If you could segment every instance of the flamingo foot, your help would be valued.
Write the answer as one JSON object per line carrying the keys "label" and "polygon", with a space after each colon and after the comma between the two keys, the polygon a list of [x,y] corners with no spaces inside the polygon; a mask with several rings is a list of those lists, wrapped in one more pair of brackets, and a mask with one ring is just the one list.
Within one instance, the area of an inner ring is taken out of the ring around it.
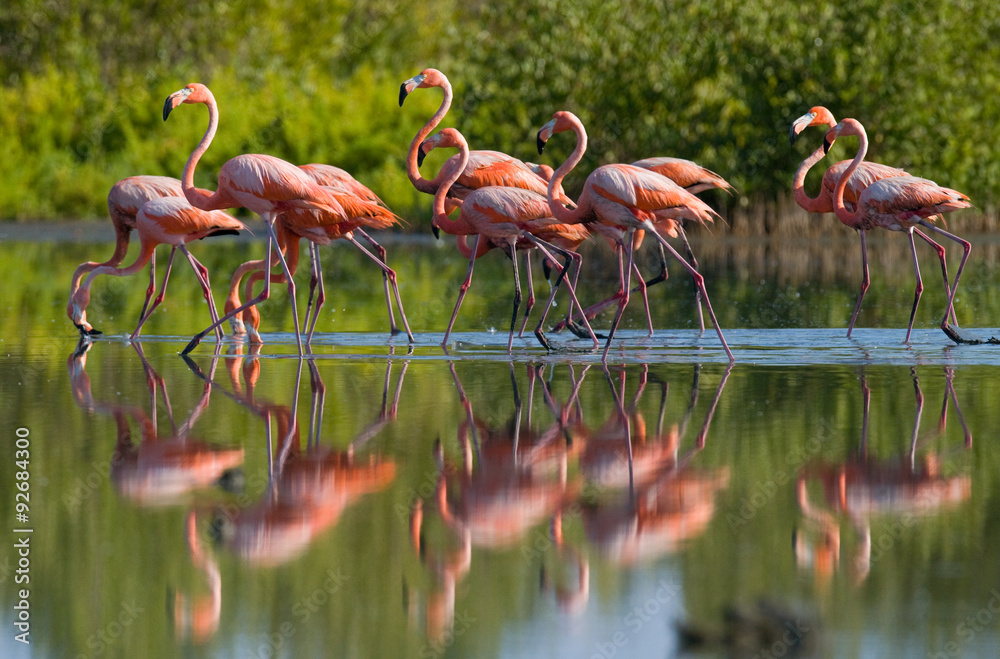
{"label": "flamingo foot", "polygon": [[944,323],[941,328],[947,336],[953,341],[958,344],[977,345],[984,344],[1000,344],[1000,339],[993,337],[987,340],[985,340],[978,336],[967,331],[960,327],[946,323]]}
{"label": "flamingo foot", "polygon": [[103,334],[103,332],[99,330],[95,329],[91,327],[87,327],[82,324],[76,324],[76,326],[80,332],[82,337],[98,336]]}
{"label": "flamingo foot", "polygon": [[[562,328],[569,329],[576,337],[584,339],[590,339],[591,337],[587,331],[574,321],[569,321],[563,320],[560,324]],[[606,335],[595,332],[594,336],[599,339],[603,339],[607,338]]]}

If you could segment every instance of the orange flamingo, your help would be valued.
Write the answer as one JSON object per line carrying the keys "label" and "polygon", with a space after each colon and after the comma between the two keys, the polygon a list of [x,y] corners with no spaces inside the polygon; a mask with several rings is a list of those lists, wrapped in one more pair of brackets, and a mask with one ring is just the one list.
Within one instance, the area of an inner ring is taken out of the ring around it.
{"label": "orange flamingo", "polygon": [[[102,263],[91,261],[83,263],[75,270],[71,281],[70,300],[85,276],[97,267],[104,266],[118,267],[122,262],[127,252],[130,241],[131,233],[135,228],[137,214],[142,205],[153,199],[169,196],[183,196],[180,180],[168,177],[143,175],[128,177],[117,182],[110,190],[107,201],[110,216],[114,227],[116,244],[113,255],[106,261]],[[72,319],[73,313],[71,301],[67,309],[67,315]]]}
{"label": "orange flamingo", "polygon": [[[390,281],[410,344],[415,340],[409,328],[398,292],[396,273],[385,262],[386,250],[373,238],[364,231],[362,227],[384,229],[396,225],[399,221],[377,195],[342,169],[325,164],[309,164],[300,168],[335,195],[345,214],[340,214],[311,210],[288,211],[279,215],[276,230],[279,248],[286,256],[290,272],[295,273],[298,259],[298,240],[302,237],[309,238],[313,269],[304,323],[307,327],[307,344],[311,341],[320,309],[326,301],[318,247],[339,238],[348,240],[379,265],[382,271],[391,332],[394,336],[401,331],[396,327],[390,294]],[[239,286],[245,273],[257,271],[252,278],[253,283],[262,279],[263,259],[241,264],[234,273],[226,303],[226,314],[240,306]],[[256,331],[261,322],[256,307],[250,307],[240,316],[230,318],[234,334],[243,334],[247,332],[245,321],[250,324],[252,341],[259,343],[261,338]],[[354,233],[363,238],[377,251],[375,256],[354,238]],[[279,275],[271,275],[272,283],[282,283],[285,279]],[[315,308],[313,306],[313,296],[318,286],[319,291]],[[252,282],[248,287],[248,297],[252,297]],[[310,311],[314,313],[309,323]],[[291,261],[293,253],[296,262]],[[295,252],[285,252],[291,248]]]}
{"label": "orange flamingo", "polygon": [[[793,181],[793,193],[795,201],[806,211],[812,213],[833,213],[833,195],[836,184],[851,162],[847,160],[840,161],[829,167],[824,173],[819,194],[814,198],[809,197],[805,190],[805,179],[811,168],[826,155],[821,145],[803,160],[796,171]],[[879,179],[910,175],[905,170],[865,161],[849,179],[845,191],[845,201],[853,205],[862,191],[873,182]],[[811,126],[825,126],[829,129],[835,128],[837,122],[831,112],[823,106],[815,106],[791,124],[789,135],[793,146],[800,132]]]}
{"label": "orange flamingo", "polygon": [[594,228],[610,232],[627,256],[627,266],[618,268],[621,297],[602,357],[606,361],[614,334],[629,299],[630,279],[633,266],[633,234],[640,229],[647,231],[688,270],[700,290],[720,340],[730,361],[735,361],[717,321],[705,288],[703,276],[674,249],[659,233],[655,223],[685,219],[706,222],[711,221],[716,214],[704,202],[669,179],[646,169],[623,164],[604,165],[593,171],[587,178],[576,209],[571,210],[558,201],[554,193],[568,172],[580,162],[587,146],[587,135],[581,121],[571,112],[559,111],[539,132],[537,138],[539,153],[552,134],[569,130],[576,132],[577,143],[573,152],[557,169],[549,182],[547,197],[553,216],[562,223],[587,223]]}
{"label": "orange flamingo", "polygon": [[932,224],[927,220],[940,214],[972,206],[967,196],[954,190],[942,187],[930,180],[911,176],[897,176],[872,182],[858,197],[853,213],[846,208],[844,198],[848,182],[864,160],[868,146],[867,135],[862,125],[856,119],[844,119],[826,133],[824,149],[828,152],[834,141],[841,135],[856,135],[861,142],[857,154],[840,178],[834,192],[834,212],[843,223],[859,232],[861,239],[863,266],[863,282],[848,332],[848,337],[860,309],[869,280],[865,232],[876,227],[892,231],[905,231],[909,237],[917,283],[908,328],[904,342],[909,342],[916,311],[923,288],[913,237],[916,225],[921,225],[958,243],[963,247],[964,253],[954,280],[949,289],[947,267],[943,248],[919,231],[920,236],[937,248],[948,296],[947,306],[941,326],[948,334],[948,317],[953,314],[953,302],[959,279],[971,250],[971,243]]}
{"label": "orange flamingo", "polygon": [[[182,103],[190,104],[201,103],[209,108],[209,127],[191,154],[183,170],[182,183],[185,195],[190,203],[196,207],[205,210],[245,207],[261,216],[268,229],[268,255],[276,239],[274,223],[278,213],[300,209],[316,209],[333,212],[340,212],[339,204],[330,193],[297,167],[273,156],[258,154],[243,154],[230,159],[220,168],[217,189],[214,193],[194,186],[194,171],[201,157],[211,144],[218,127],[218,107],[212,92],[203,84],[193,83],[169,95],[164,104],[163,119],[167,119],[171,111]],[[264,290],[260,295],[224,317],[193,337],[181,354],[187,354],[210,332],[231,316],[268,298],[270,294],[270,278],[265,278]],[[276,253],[287,280],[299,354],[303,353],[295,300],[295,286],[283,256],[279,249]]]}
{"label": "orange flamingo", "polygon": [[[736,189],[719,175],[689,160],[665,156],[642,159],[631,164],[652,171],[670,179],[693,194],[712,189],[721,189],[732,194]],[[658,274],[632,289],[631,294],[639,293],[644,296],[649,327],[649,337],[653,334],[652,324],[648,308],[648,300],[645,296],[647,288],[667,279],[666,258],[660,245],[660,270]],[[698,270],[698,263],[682,226],[679,222],[671,222],[672,226],[664,226],[664,230],[672,236],[674,231],[682,239],[686,254],[692,266]],[[588,307],[583,312],[591,321],[599,313],[609,306],[619,301],[620,296],[616,294]],[[700,291],[696,288],[696,298],[700,331],[704,332],[704,320],[701,305]],[[633,248],[638,248],[644,235],[641,230],[636,232]],[[569,314],[566,320],[560,322],[553,329],[558,331],[570,325]],[[553,172],[549,167],[546,179],[550,179]]]}
{"label": "orange flamingo", "polygon": [[165,197],[145,203],[137,214],[136,227],[140,241],[140,251],[134,263],[124,269],[106,265],[95,268],[72,296],[70,302],[72,319],[83,335],[94,335],[102,333],[94,329],[86,319],[86,310],[90,300],[90,290],[97,276],[104,274],[118,276],[130,276],[152,261],[156,245],[171,244],[171,251],[159,294],[150,306],[150,300],[155,290],[154,270],[150,266],[150,281],[139,323],[130,338],[137,339],[143,325],[158,305],[163,301],[175,251],[180,249],[192,266],[201,283],[219,341],[223,336],[218,327],[218,317],[211,291],[207,269],[187,250],[186,243],[211,236],[237,234],[238,230],[246,228],[243,222],[221,211],[204,211],[191,206],[183,197]]}
{"label": "orange flamingo", "polygon": [[[573,263],[579,271],[581,257],[538,236],[558,232],[545,199],[541,195],[521,188],[492,186],[474,190],[464,199],[458,219],[453,221],[448,218],[445,201],[449,189],[467,163],[469,152],[465,138],[455,128],[446,128],[441,133],[438,146],[456,147],[460,150],[458,163],[451,163],[435,196],[433,221],[440,225],[450,223],[450,232],[475,234],[468,270],[441,346],[446,346],[459,309],[470,285],[473,269],[483,238],[498,245],[502,245],[514,264],[515,293],[508,347],[510,353],[517,315],[521,300],[521,290],[515,249],[519,240],[526,240],[538,247],[547,258],[556,262],[550,250],[560,254],[565,260],[565,265],[556,282],[535,332],[540,343],[547,349],[551,349],[542,329],[546,315],[560,283],[564,278],[574,304],[579,305],[571,277],[565,277]],[[587,323],[587,327],[596,349],[598,341]]]}
{"label": "orange flamingo", "polygon": [[[469,159],[449,191],[447,205],[449,213],[465,199],[472,190],[488,186],[499,186],[524,188],[545,195],[548,180],[539,172],[520,160],[501,152],[484,150],[470,151]],[[458,156],[453,156],[447,169],[443,166],[438,176],[431,180],[423,179],[419,172],[418,151],[421,144],[447,114],[453,99],[452,87],[447,77],[437,69],[429,68],[401,84],[399,98],[400,107],[412,91],[419,88],[440,87],[443,92],[443,100],[437,111],[417,133],[409,148],[407,159],[407,175],[416,189],[427,194],[435,194],[444,180],[444,173],[458,162]]]}

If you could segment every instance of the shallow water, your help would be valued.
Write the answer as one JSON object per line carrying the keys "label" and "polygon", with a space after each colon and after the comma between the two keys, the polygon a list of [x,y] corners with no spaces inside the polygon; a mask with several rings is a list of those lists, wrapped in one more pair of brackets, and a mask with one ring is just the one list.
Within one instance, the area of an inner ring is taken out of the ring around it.
{"label": "shallow water", "polygon": [[[461,279],[465,266],[419,246],[400,274],[417,343],[388,335],[377,277],[359,299],[337,299],[312,345],[313,359],[299,360],[288,328],[267,332],[259,356],[228,338],[218,351],[208,339],[185,360],[177,354],[208,316],[188,273],[175,275],[166,307],[135,346],[110,335],[80,349],[63,312],[67,274],[80,259],[60,247],[17,246],[20,259],[69,264],[47,281],[28,282],[0,293],[0,308],[8,309],[0,351],[0,394],[9,449],[0,504],[10,532],[0,560],[0,592],[5,603],[1,656],[510,656],[569,657],[684,656],[684,635],[705,634],[704,656],[993,656],[999,642],[1000,570],[990,551],[1000,537],[1000,462],[994,449],[1000,382],[997,346],[956,346],[932,325],[933,291],[910,344],[902,343],[913,283],[870,292],[891,323],[872,313],[848,340],[844,330],[807,327],[825,315],[849,316],[856,281],[791,283],[812,305],[796,313],[763,285],[759,297],[731,300],[738,316],[770,304],[783,311],[783,327],[723,327],[737,362],[730,368],[713,330],[659,329],[648,339],[637,314],[618,336],[606,370],[584,340],[550,333],[557,350],[546,354],[533,339],[515,339],[513,354],[506,353],[509,294],[506,263],[485,259],[447,353],[439,345],[453,298],[449,288],[437,302],[418,294]],[[110,334],[141,305],[145,279],[108,283],[90,318]],[[965,307],[983,338],[1000,334],[988,321],[993,291],[973,262]],[[28,434],[28,520],[16,520],[17,434]],[[17,643],[13,624],[22,587],[29,588],[30,647]],[[716,290],[737,290],[741,276],[709,257]],[[653,317],[657,328],[671,326],[662,313],[693,319],[693,303],[679,303]],[[30,538],[29,570],[19,576],[15,542]],[[213,274],[229,272],[236,253],[205,260]],[[265,330],[281,325],[281,300],[265,313]],[[346,257],[332,267],[355,268]]]}

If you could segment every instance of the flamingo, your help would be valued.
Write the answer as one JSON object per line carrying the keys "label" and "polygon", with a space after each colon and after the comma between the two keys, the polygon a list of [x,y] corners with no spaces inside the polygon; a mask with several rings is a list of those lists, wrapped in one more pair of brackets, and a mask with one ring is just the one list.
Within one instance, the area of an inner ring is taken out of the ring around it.
{"label": "flamingo", "polygon": [[246,228],[243,222],[221,211],[204,211],[191,206],[183,197],[165,197],[149,201],[140,208],[136,218],[136,227],[140,241],[140,251],[134,263],[124,269],[106,265],[94,268],[70,299],[72,321],[84,335],[94,335],[102,333],[94,329],[86,320],[86,310],[90,300],[90,289],[98,275],[130,276],[152,261],[156,245],[171,244],[171,251],[159,294],[150,306],[150,299],[155,291],[154,272],[150,267],[150,282],[139,323],[130,338],[137,339],[143,325],[158,305],[163,301],[175,251],[180,249],[192,266],[201,283],[219,341],[222,336],[208,278],[208,270],[187,250],[186,243],[211,236],[236,234],[241,229]]}
{"label": "flamingo", "polygon": [[[535,332],[536,337],[547,350],[551,349],[542,329],[544,321],[558,287],[573,263],[579,271],[581,256],[538,237],[559,232],[556,221],[551,218],[546,199],[534,192],[514,187],[489,186],[472,191],[464,200],[457,220],[450,220],[446,210],[445,200],[449,190],[467,164],[469,152],[467,142],[460,132],[453,128],[446,128],[441,133],[438,146],[459,147],[459,160],[446,169],[442,183],[435,194],[433,222],[440,226],[450,223],[449,231],[476,236],[471,250],[468,270],[441,346],[446,346],[460,307],[470,285],[474,265],[483,239],[503,247],[513,262],[516,285],[508,347],[508,352],[512,350],[513,333],[521,298],[521,290],[516,255],[516,247],[519,240],[526,240],[535,245],[550,261],[557,262],[550,250],[559,254],[565,259],[565,266],[556,282]],[[566,284],[574,304],[579,304],[570,276]],[[587,327],[596,349],[598,341],[587,323]]]}
{"label": "flamingo", "polygon": [[[243,154],[229,160],[220,168],[216,192],[194,187],[194,171],[201,157],[211,144],[218,126],[218,106],[212,93],[206,86],[199,83],[192,83],[168,96],[164,104],[163,117],[165,122],[173,109],[182,104],[204,103],[209,109],[209,126],[201,140],[191,154],[183,170],[182,183],[184,194],[193,206],[205,210],[244,207],[260,215],[268,229],[268,255],[276,239],[274,223],[278,213],[300,209],[316,209],[333,212],[342,212],[336,199],[298,167],[272,156],[259,154]],[[225,316],[192,338],[181,354],[188,354],[205,335],[233,315],[268,298],[270,294],[270,278],[267,277],[261,294]],[[287,280],[299,354],[303,353],[295,300],[295,286],[283,255],[278,249],[277,255]]]}
{"label": "flamingo", "polygon": [[[810,169],[825,156],[822,145],[804,159],[796,171],[793,181],[793,193],[795,201],[806,211],[812,213],[833,213],[833,193],[837,183],[851,162],[846,160],[837,162],[826,170],[823,176],[820,192],[815,198],[808,197],[803,184]],[[850,178],[845,189],[845,201],[851,204],[855,204],[859,195],[865,188],[876,180],[909,175],[905,170],[865,161]],[[805,128],[812,126],[826,126],[829,130],[836,126],[837,122],[832,113],[824,106],[814,106],[810,111],[795,120],[791,125],[789,134],[792,145]]]}
{"label": "flamingo", "polygon": [[585,223],[614,237],[627,257],[627,265],[619,269],[621,297],[602,357],[606,360],[615,331],[629,299],[630,279],[633,266],[633,233],[641,228],[649,233],[675,257],[692,276],[702,295],[720,340],[730,361],[735,361],[717,321],[705,288],[703,276],[662,237],[656,227],[655,221],[689,219],[704,222],[712,220],[714,211],[698,198],[669,179],[646,169],[623,164],[603,165],[588,176],[575,210],[570,210],[556,198],[555,192],[568,172],[579,163],[587,146],[587,135],[581,121],[571,112],[559,111],[538,133],[537,141],[539,153],[554,133],[573,130],[578,138],[573,152],[556,170],[549,182],[547,200],[555,219],[567,223]]}
{"label": "flamingo", "polygon": [[[689,160],[673,157],[662,156],[642,159],[631,164],[657,173],[670,179],[693,194],[712,189],[721,189],[732,194],[736,189],[719,175]],[[660,246],[660,272],[648,281],[641,282],[631,293],[642,293],[647,304],[647,318],[649,318],[648,303],[645,297],[645,289],[667,279],[667,273],[665,256]],[[699,267],[681,223],[674,221],[664,221],[671,226],[664,226],[664,230],[681,238],[691,264],[695,269]],[[592,305],[583,311],[590,320],[594,319],[598,313],[619,300],[620,296],[616,294]],[[704,332],[704,321],[701,306],[700,291],[695,288],[700,330]],[[633,249],[640,247],[643,236],[642,230],[636,232]],[[554,326],[556,331],[568,326],[568,318]],[[552,178],[552,171],[549,167],[546,179]],[[653,332],[650,318],[649,323],[649,337]]]}
{"label": "flamingo", "polygon": [[842,135],[854,135],[860,139],[859,151],[838,181],[833,197],[834,211],[842,223],[860,232],[863,266],[863,282],[848,331],[848,338],[862,303],[869,280],[866,244],[866,231],[877,227],[892,231],[904,231],[908,234],[917,282],[908,328],[904,342],[909,342],[916,311],[923,288],[913,237],[914,232],[936,247],[947,289],[949,288],[944,249],[915,228],[919,225],[936,232],[960,244],[964,253],[954,280],[950,287],[945,315],[941,325],[948,334],[948,317],[954,315],[953,302],[959,279],[971,250],[971,243],[932,224],[927,220],[940,214],[972,206],[969,198],[960,192],[940,186],[933,181],[911,176],[900,176],[883,179],[871,183],[859,196],[853,213],[846,208],[844,198],[848,182],[863,162],[868,146],[867,135],[861,123],[854,119],[844,119],[826,133],[824,148],[827,152],[837,138]]}
{"label": "flamingo", "polygon": [[[358,233],[380,249],[381,254],[385,253],[381,246],[363,231],[362,227],[385,229],[395,225],[400,219],[385,207],[353,196],[339,193],[336,189],[329,188],[344,209],[344,215],[309,209],[299,209],[282,213],[278,218],[278,246],[281,251],[289,250],[286,259],[293,275],[298,261],[299,238],[309,239],[313,258],[313,282],[319,283],[319,292],[311,323],[307,306],[306,324],[308,328],[306,344],[311,342],[319,312],[325,300],[320,261],[317,246],[326,245],[337,239],[346,239],[379,265],[392,288],[404,327],[411,344],[415,341],[408,324],[399,294],[395,272],[380,258],[364,247],[352,234]],[[234,275],[226,305],[227,309],[239,307],[238,289],[241,277],[249,270],[256,270],[248,282],[247,289],[249,298],[254,282],[263,279],[263,262],[256,261],[240,266]],[[251,339],[260,343],[258,329],[260,320],[254,306],[243,313],[249,314]],[[392,332],[399,332],[394,323],[391,300],[387,289],[386,298]],[[272,282],[281,283],[283,275],[270,275]]]}
{"label": "flamingo", "polygon": [[[143,204],[153,199],[169,196],[183,196],[181,181],[170,177],[141,175],[124,178],[117,182],[110,190],[107,201],[110,216],[114,227],[116,241],[114,253],[108,260],[102,263],[91,261],[80,264],[75,271],[71,280],[70,301],[67,307],[67,315],[72,319],[73,315],[72,298],[84,277],[94,269],[101,266],[118,267],[123,261],[128,249],[131,233],[136,224],[136,215]],[[150,262],[155,264],[155,259]]]}
{"label": "flamingo", "polygon": [[[536,171],[537,166],[529,165],[516,158],[498,151],[476,150],[470,152],[467,164],[448,193],[448,208],[449,212],[459,205],[472,190],[488,186],[502,186],[523,188],[545,195],[548,180],[543,175],[544,170]],[[431,180],[423,179],[419,172],[418,152],[422,143],[447,114],[453,99],[452,87],[447,77],[440,70],[429,68],[401,84],[399,98],[400,107],[411,92],[419,88],[440,87],[443,92],[443,100],[437,111],[417,133],[409,148],[407,156],[407,174],[411,182],[418,191],[434,195],[444,179],[445,173],[458,162],[459,156],[452,157],[447,168],[442,167],[438,176]]]}

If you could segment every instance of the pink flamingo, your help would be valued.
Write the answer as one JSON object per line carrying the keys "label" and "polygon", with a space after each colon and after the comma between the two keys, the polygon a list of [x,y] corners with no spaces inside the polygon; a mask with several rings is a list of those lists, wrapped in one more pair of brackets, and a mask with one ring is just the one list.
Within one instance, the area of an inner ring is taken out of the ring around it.
{"label": "pink flamingo", "polygon": [[655,223],[683,219],[705,222],[712,220],[714,213],[704,202],[669,179],[646,169],[623,164],[604,165],[593,171],[587,178],[576,209],[570,210],[556,198],[554,193],[568,172],[580,162],[587,146],[587,135],[581,121],[571,112],[559,111],[539,132],[537,137],[539,153],[553,133],[573,130],[578,138],[573,152],[556,170],[549,182],[547,197],[552,213],[557,220],[568,223],[586,223],[613,236],[627,255],[627,266],[619,268],[621,297],[602,358],[606,360],[615,331],[629,299],[630,279],[633,266],[633,235],[639,228],[649,233],[691,274],[703,297],[719,338],[730,361],[735,361],[717,321],[705,288],[703,276],[689,263],[660,235]]}
{"label": "pink flamingo", "polygon": [[[408,324],[399,294],[395,272],[380,258],[368,250],[355,238],[354,233],[362,235],[375,245],[381,247],[363,231],[362,227],[386,229],[398,224],[399,218],[385,207],[359,198],[333,191],[344,210],[343,215],[320,211],[299,209],[282,213],[278,218],[278,247],[283,252],[287,251],[286,257],[290,270],[294,274],[298,260],[300,237],[310,240],[313,268],[312,281],[319,283],[319,292],[311,323],[307,306],[306,323],[308,329],[306,344],[311,342],[319,312],[325,300],[318,245],[327,245],[337,239],[347,240],[379,265],[392,288],[410,344],[415,341]],[[240,266],[234,275],[226,305],[227,309],[239,307],[238,289],[241,277],[248,271],[255,270],[247,285],[248,298],[252,293],[253,284],[264,278],[262,261],[256,261]],[[244,312],[244,319],[249,321],[249,331],[252,341],[260,343],[258,328],[261,320],[254,306]],[[394,333],[399,332],[393,318],[392,303],[387,290],[386,298],[391,327]],[[270,275],[272,282],[283,283],[283,274]]]}
{"label": "pink flamingo", "polygon": [[[538,194],[521,188],[492,186],[471,191],[463,202],[458,219],[453,221],[448,218],[445,201],[449,189],[466,166],[469,152],[465,138],[455,128],[445,128],[440,134],[438,146],[460,148],[459,161],[445,165],[446,172],[435,196],[433,222],[440,226],[449,223],[449,232],[476,235],[470,254],[469,268],[442,343],[446,346],[460,307],[470,285],[474,265],[483,239],[502,247],[513,261],[516,286],[508,348],[510,353],[517,315],[521,299],[521,290],[516,255],[517,242],[526,240],[533,244],[552,262],[557,262],[551,251],[560,254],[565,260],[565,264],[556,282],[535,332],[540,343],[547,349],[551,349],[542,329],[546,316],[559,285],[564,278],[574,304],[579,305],[571,277],[565,277],[573,263],[579,269],[581,256],[538,237],[560,232],[552,218],[545,198]],[[596,349],[598,341],[587,323],[587,327]]]}
{"label": "pink flamingo", "polygon": [[[712,189],[721,189],[732,194],[736,189],[719,175],[689,160],[673,157],[662,156],[642,159],[631,164],[657,173],[670,179],[680,186],[693,194]],[[675,234],[682,239],[687,257],[695,270],[699,267],[681,223],[674,221],[671,227],[664,226],[664,230],[671,235]],[[667,279],[666,258],[660,245],[660,272],[649,280],[641,283],[630,292],[641,293],[645,296],[645,289]],[[584,312],[588,319],[593,320],[602,310],[619,301],[620,296],[616,294],[590,306]],[[695,288],[700,330],[704,332],[704,319],[702,313],[700,291]],[[633,248],[638,248],[644,235],[641,230],[636,232]],[[557,324],[554,329],[558,331],[567,326],[567,319]],[[653,334],[651,320],[649,321],[649,337]],[[551,178],[553,172],[549,167],[547,179]],[[647,319],[649,317],[647,300]]]}
{"label": "pink flamingo", "polygon": [[[806,177],[811,168],[826,155],[821,145],[802,161],[795,174],[793,181],[793,196],[800,207],[811,213],[833,213],[833,195],[836,184],[851,162],[847,160],[840,161],[829,167],[824,173],[819,194],[814,198],[808,197],[804,186]],[[848,181],[845,191],[845,201],[853,205],[862,191],[873,182],[880,179],[910,175],[904,170],[868,161],[862,163]],[[791,125],[789,133],[791,143],[794,144],[799,134],[806,128],[812,126],[826,126],[829,130],[836,126],[837,122],[831,112],[823,106],[814,106],[810,111],[795,120]]]}
{"label": "pink flamingo", "polygon": [[[335,198],[299,168],[283,160],[268,155],[254,154],[239,155],[227,161],[219,170],[218,187],[215,192],[194,187],[194,172],[199,160],[212,142],[218,126],[218,106],[210,90],[202,84],[193,83],[167,97],[162,115],[165,121],[172,110],[182,103],[207,105],[209,112],[209,127],[189,158],[183,171],[182,183],[185,196],[193,206],[205,210],[245,207],[261,216],[268,229],[268,255],[276,239],[274,223],[278,213],[300,209],[315,209],[333,212],[343,212]],[[233,315],[268,298],[270,294],[270,278],[267,277],[261,294],[230,313],[192,338],[181,354],[188,354],[205,335]],[[283,256],[278,249],[277,255],[287,280],[299,353],[303,353],[295,300],[295,286]]]}
{"label": "pink flamingo", "polygon": [[71,318],[83,335],[96,335],[102,333],[87,323],[86,310],[90,300],[90,290],[97,276],[104,274],[116,276],[130,276],[152,261],[156,245],[169,244],[172,248],[159,294],[150,306],[150,299],[155,291],[154,271],[150,267],[150,282],[139,323],[130,338],[137,338],[143,325],[155,309],[163,301],[175,251],[180,249],[192,266],[202,286],[219,341],[222,336],[208,278],[208,270],[187,250],[186,243],[212,236],[237,234],[240,229],[246,228],[243,222],[221,211],[204,211],[191,206],[183,197],[165,197],[149,201],[140,208],[136,220],[136,228],[140,241],[140,251],[134,263],[124,268],[105,265],[94,268],[70,299]]}
{"label": "pink flamingo", "polygon": [[[838,181],[833,198],[835,215],[846,225],[857,230],[861,238],[863,265],[863,283],[851,321],[848,336],[858,314],[869,280],[865,232],[876,227],[892,231],[905,231],[909,237],[917,283],[907,332],[904,342],[909,342],[916,310],[923,288],[913,237],[916,225],[920,225],[959,243],[963,247],[964,253],[954,280],[950,287],[945,315],[941,326],[948,333],[948,317],[953,314],[953,303],[958,282],[971,250],[971,243],[932,224],[927,220],[943,213],[970,207],[971,203],[966,195],[926,179],[910,176],[891,177],[872,182],[859,196],[853,213],[845,207],[844,197],[847,184],[864,159],[868,146],[867,136],[862,125],[856,119],[844,119],[826,133],[824,149],[828,152],[834,141],[841,135],[856,135],[861,142],[857,154]],[[944,249],[919,231],[919,235],[937,248],[947,289],[948,277]]]}
{"label": "pink flamingo", "polygon": [[[119,181],[112,187],[107,200],[109,212],[114,227],[116,243],[113,255],[106,261],[102,263],[91,261],[83,263],[76,269],[71,280],[70,301],[67,307],[67,316],[73,318],[72,298],[84,277],[94,269],[101,266],[118,267],[123,261],[129,246],[131,233],[135,228],[137,214],[142,205],[153,199],[169,196],[183,196],[180,180],[168,177],[143,175],[129,177]],[[155,258],[150,262],[155,264]]]}

